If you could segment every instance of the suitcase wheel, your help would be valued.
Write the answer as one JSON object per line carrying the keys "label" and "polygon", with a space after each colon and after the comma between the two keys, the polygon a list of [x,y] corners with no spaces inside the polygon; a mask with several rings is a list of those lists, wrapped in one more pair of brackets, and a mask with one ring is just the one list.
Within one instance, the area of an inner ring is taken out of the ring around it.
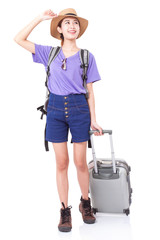
{"label": "suitcase wheel", "polygon": [[92,208],[94,214],[96,214],[97,211],[98,213],[98,209],[96,208]]}
{"label": "suitcase wheel", "polygon": [[123,212],[128,216],[130,213],[129,207],[128,209],[124,209]]}

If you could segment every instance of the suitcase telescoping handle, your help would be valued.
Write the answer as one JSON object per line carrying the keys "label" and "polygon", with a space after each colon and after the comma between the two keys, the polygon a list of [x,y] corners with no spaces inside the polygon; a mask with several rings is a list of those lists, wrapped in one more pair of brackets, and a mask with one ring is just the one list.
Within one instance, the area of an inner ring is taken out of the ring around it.
{"label": "suitcase telescoping handle", "polygon": [[[113,146],[112,134],[112,130],[102,130],[102,133],[108,133],[109,135],[110,140],[111,154],[113,169],[113,173],[116,173],[116,169],[115,156]],[[93,156],[94,164],[95,173],[98,173],[97,163],[97,159],[96,158],[94,145],[93,138],[93,133],[95,132],[99,132],[99,130],[90,130],[89,133],[91,136],[90,140],[91,139],[92,152]]]}

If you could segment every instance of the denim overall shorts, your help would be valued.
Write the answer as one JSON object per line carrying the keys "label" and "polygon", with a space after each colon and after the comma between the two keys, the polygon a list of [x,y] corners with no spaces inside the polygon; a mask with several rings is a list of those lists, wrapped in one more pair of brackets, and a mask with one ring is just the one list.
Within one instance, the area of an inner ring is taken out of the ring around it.
{"label": "denim overall shorts", "polygon": [[89,134],[91,122],[89,108],[87,100],[85,96],[86,95],[82,93],[80,94],[58,95],[51,93],[50,94],[47,109],[46,135],[45,137],[46,141],[53,142],[53,143],[64,142],[68,141],[68,132],[69,128],[72,136],[71,142],[82,142],[90,140],[90,134]]}

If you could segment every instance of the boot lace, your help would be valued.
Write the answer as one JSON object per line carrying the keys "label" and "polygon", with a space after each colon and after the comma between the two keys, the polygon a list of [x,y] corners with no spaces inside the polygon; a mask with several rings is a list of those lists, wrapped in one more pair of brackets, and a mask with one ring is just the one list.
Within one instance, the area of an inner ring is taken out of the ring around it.
{"label": "boot lace", "polygon": [[83,206],[85,214],[85,216],[92,216],[92,209],[90,203],[90,201],[88,200],[83,200]]}
{"label": "boot lace", "polygon": [[73,206],[68,206],[66,209],[64,204],[62,201],[62,204],[64,208],[64,209],[61,210],[62,224],[66,223],[64,222],[69,222],[69,220],[71,215],[70,214],[70,210],[72,207]]}

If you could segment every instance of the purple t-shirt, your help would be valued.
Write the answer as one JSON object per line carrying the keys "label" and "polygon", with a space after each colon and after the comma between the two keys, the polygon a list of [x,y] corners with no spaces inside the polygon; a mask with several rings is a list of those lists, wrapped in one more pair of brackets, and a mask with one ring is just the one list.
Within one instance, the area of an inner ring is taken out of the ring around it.
{"label": "purple t-shirt", "polygon": [[[48,79],[48,87],[50,91],[51,92],[58,95],[62,95],[86,93],[86,91],[84,87],[83,86],[83,82],[82,77],[83,69],[80,67],[81,63],[80,58],[79,51],[75,54],[67,58],[66,67],[67,67],[66,71],[61,68],[62,64],[62,62],[65,57],[61,48],[60,52],[51,64],[50,67],[50,75]],[[52,47],[53,46],[50,46],[35,44],[35,53],[36,54],[32,53],[32,57],[34,62],[43,64],[45,66],[45,70],[47,69],[47,65],[48,61],[49,53]],[[86,83],[94,82],[100,80],[101,80],[101,78],[99,74],[94,56],[90,51],[89,59],[89,63],[88,67],[87,74],[88,79],[87,79]]]}

